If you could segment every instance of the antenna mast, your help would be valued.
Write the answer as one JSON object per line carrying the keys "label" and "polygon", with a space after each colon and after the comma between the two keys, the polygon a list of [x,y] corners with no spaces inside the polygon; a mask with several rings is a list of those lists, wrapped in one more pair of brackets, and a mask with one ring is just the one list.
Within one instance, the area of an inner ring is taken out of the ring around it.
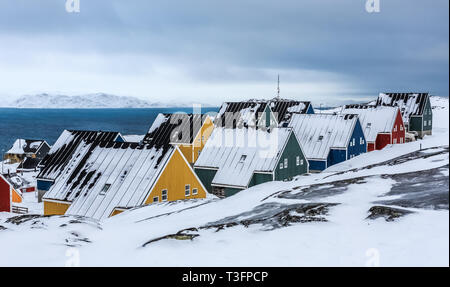
{"label": "antenna mast", "polygon": [[278,73],[278,79],[277,94],[277,98],[279,101],[280,97],[280,77]]}

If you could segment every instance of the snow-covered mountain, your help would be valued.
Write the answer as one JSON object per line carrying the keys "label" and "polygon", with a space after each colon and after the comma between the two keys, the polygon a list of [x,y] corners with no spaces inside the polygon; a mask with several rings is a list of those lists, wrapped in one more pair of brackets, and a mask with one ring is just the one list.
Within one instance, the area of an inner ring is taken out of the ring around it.
{"label": "snow-covered mountain", "polygon": [[87,108],[144,108],[167,107],[187,107],[192,106],[192,103],[185,102],[181,103],[151,102],[143,100],[133,97],[119,96],[103,93],[97,93],[73,96],[43,93],[42,94],[30,95],[26,95],[19,98],[8,104],[3,107],[19,108]]}

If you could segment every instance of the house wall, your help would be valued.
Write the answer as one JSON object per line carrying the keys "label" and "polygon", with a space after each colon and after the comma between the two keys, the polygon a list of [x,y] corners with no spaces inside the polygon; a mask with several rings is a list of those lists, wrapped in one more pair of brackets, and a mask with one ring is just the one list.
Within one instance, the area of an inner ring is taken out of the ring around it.
{"label": "house wall", "polygon": [[267,182],[272,181],[273,181],[273,176],[272,174],[264,173],[257,173],[255,172],[252,177],[248,186],[249,187]]}
{"label": "house wall", "polygon": [[423,122],[422,116],[413,116],[409,118],[409,131],[416,131],[420,134],[422,131],[422,120]]}
{"label": "house wall", "polygon": [[424,109],[423,118],[424,123],[423,128],[424,135],[425,134],[431,135],[432,129],[432,109],[431,104],[429,98],[428,98]]}
{"label": "house wall", "polygon": [[347,148],[347,159],[354,157],[367,152],[367,143],[359,120],[357,120],[348,145]]}
{"label": "house wall", "polygon": [[197,159],[199,155],[199,151],[201,151],[209,138],[214,128],[214,124],[208,116],[205,120],[203,125],[200,130],[195,139],[193,139],[193,143],[189,144],[179,145],[179,149],[183,154],[190,164],[194,164]]}
{"label": "house wall", "polygon": [[[165,167],[156,183],[144,203],[147,204],[153,203],[153,198],[158,197],[160,203],[161,201],[162,190],[168,190],[168,196],[167,201],[172,201],[197,198],[206,198],[206,191],[203,187],[200,181],[196,176],[193,170],[192,170],[180,151],[176,149],[168,162],[167,162]],[[191,192],[189,196],[185,196],[185,185],[189,183]],[[195,187],[198,191],[196,195],[192,195],[192,191]]]}
{"label": "house wall", "polygon": [[212,133],[214,128],[214,124],[213,123],[209,117],[207,117],[204,122],[203,127],[202,125],[201,130],[194,140],[193,143],[193,160],[189,162],[191,163],[195,163],[198,158],[199,154],[204,147],[207,141]]}
{"label": "house wall", "polygon": [[325,160],[321,161],[317,160],[309,160],[309,171],[312,172],[318,172],[322,171],[327,168],[327,162]]}
{"label": "house wall", "polygon": [[[308,172],[308,168],[307,161],[295,136],[293,132],[292,132],[285,147],[281,156],[280,157],[275,169],[275,180],[286,180],[298,175],[303,174]],[[283,164],[283,169],[280,168],[281,162],[284,163],[284,159],[288,159],[288,166],[286,169]],[[296,157],[300,155],[300,160],[303,160],[303,165],[296,165]]]}
{"label": "house wall", "polygon": [[312,106],[312,104],[310,104],[307,110],[306,114],[315,114],[315,112]]}
{"label": "house wall", "polygon": [[194,170],[201,181],[209,193],[212,193],[212,188],[211,184],[217,171],[218,170],[206,169],[198,168],[194,168]]}
{"label": "house wall", "polygon": [[123,210],[115,209],[114,209],[110,216],[111,217],[119,214],[123,212]]}
{"label": "house wall", "polygon": [[10,186],[0,175],[0,212],[10,212],[11,210],[11,205],[10,200],[11,202],[10,195]]}
{"label": "house wall", "polygon": [[49,145],[44,142],[40,148],[37,152],[35,156],[36,158],[43,159],[48,153],[50,149]]}
{"label": "house wall", "polygon": [[375,149],[375,143],[373,142],[369,142],[367,145],[367,150],[368,152],[376,150]]}
{"label": "house wall", "polygon": [[376,144],[375,148],[376,150],[380,150],[384,148],[386,145],[391,144],[392,140],[391,139],[391,135],[389,134],[378,134],[376,140]]}
{"label": "house wall", "polygon": [[53,182],[51,181],[49,181],[37,179],[38,198],[38,202],[42,202],[42,199],[46,192],[50,189],[53,184]]}
{"label": "house wall", "polygon": [[22,197],[19,193],[19,192],[14,189],[13,188],[11,193],[12,197],[12,202],[17,203],[21,203],[22,201]]}
{"label": "house wall", "polygon": [[398,112],[396,118],[394,125],[394,126],[391,132],[392,136],[391,143],[394,144],[394,139],[396,140],[395,143],[397,144],[404,143],[405,141],[405,128],[403,122],[402,117],[400,112]]}
{"label": "house wall", "polygon": [[44,215],[64,215],[67,210],[70,206],[70,203],[55,202],[49,201],[45,201],[44,199]]}
{"label": "house wall", "polygon": [[347,158],[346,150],[338,149],[330,149],[329,153],[327,157],[327,167],[329,167],[335,164],[345,161]]}

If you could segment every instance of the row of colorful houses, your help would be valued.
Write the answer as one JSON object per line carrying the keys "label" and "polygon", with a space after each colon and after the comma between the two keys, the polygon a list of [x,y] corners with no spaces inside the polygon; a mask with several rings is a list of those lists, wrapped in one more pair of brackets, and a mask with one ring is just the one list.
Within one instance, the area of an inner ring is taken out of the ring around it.
{"label": "row of colorful houses", "polygon": [[[406,132],[417,129],[416,133],[421,137],[431,133],[431,107],[428,94],[381,94],[377,100],[364,105],[349,105],[331,113],[316,113],[310,102],[288,100],[277,98],[270,100],[255,100],[223,103],[216,116],[201,114],[159,114],[153,122],[143,140],[138,143],[130,143],[118,132],[65,130],[41,162],[37,183],[39,196],[44,202],[44,213],[48,215],[65,213],[102,219],[136,207],[153,203],[206,197],[209,193],[221,197],[227,197],[255,185],[274,180],[284,181],[309,172],[320,172],[333,165],[373,150],[379,150],[390,144],[401,144],[405,142]],[[416,124],[418,118],[427,123]],[[405,126],[405,117],[409,124]]]}

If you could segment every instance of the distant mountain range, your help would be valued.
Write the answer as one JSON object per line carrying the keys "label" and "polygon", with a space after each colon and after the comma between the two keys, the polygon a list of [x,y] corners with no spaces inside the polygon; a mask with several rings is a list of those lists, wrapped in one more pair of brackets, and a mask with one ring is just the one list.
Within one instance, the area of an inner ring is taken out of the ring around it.
{"label": "distant mountain range", "polygon": [[25,95],[14,101],[9,103],[3,103],[1,107],[20,108],[49,108],[53,109],[76,108],[83,108],[87,109],[94,108],[145,108],[168,107],[191,107],[193,103],[184,102],[182,103],[151,102],[132,97],[119,96],[108,94],[100,93],[72,96],[53,94],[41,93],[43,94],[29,95]]}

